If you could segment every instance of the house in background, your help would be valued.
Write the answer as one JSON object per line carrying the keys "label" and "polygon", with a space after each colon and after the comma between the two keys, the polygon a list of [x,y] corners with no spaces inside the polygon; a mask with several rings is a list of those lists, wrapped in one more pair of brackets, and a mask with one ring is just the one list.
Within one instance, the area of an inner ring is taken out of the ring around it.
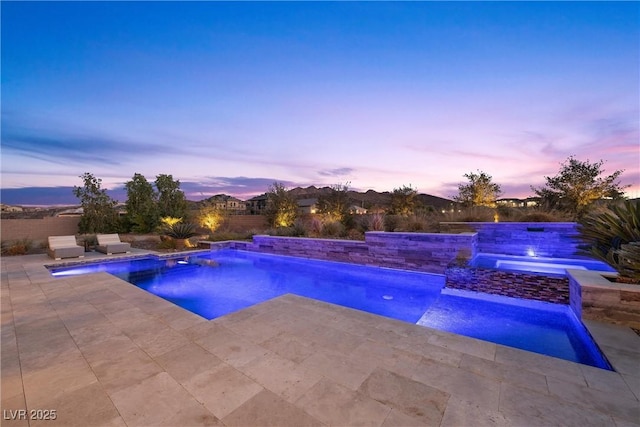
{"label": "house in background", "polygon": [[4,204],[0,204],[0,211],[3,212],[23,212],[23,208],[18,206],[13,206]]}
{"label": "house in background", "polygon": [[300,199],[297,201],[298,205],[298,209],[301,214],[313,214],[317,213],[318,209],[318,198],[306,198],[304,199]]}
{"label": "house in background", "polygon": [[232,196],[221,194],[212,197],[208,199],[217,209],[226,211],[233,214],[240,214],[245,212],[247,208],[247,202],[241,200]]}
{"label": "house in background", "polygon": [[518,208],[522,208],[535,207],[539,205],[539,198],[535,197],[530,197],[525,199],[511,198],[504,198],[496,200],[496,204],[500,206],[513,207]]}
{"label": "house in background", "polygon": [[357,205],[353,205],[349,207],[349,213],[353,215],[362,215],[367,214],[368,210],[363,207]]}
{"label": "house in background", "polygon": [[246,201],[247,209],[250,213],[255,215],[260,214],[264,214],[267,206],[268,196],[265,194],[261,194],[263,195],[256,196]]}

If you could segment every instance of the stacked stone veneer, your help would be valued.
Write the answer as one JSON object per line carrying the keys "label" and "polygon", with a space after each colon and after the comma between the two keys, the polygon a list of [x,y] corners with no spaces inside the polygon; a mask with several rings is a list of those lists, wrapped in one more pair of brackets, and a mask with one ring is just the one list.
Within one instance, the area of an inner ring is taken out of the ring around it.
{"label": "stacked stone veneer", "polygon": [[570,306],[579,318],[602,321],[617,324],[625,325],[640,329],[640,285],[627,284],[610,281],[605,277],[614,277],[615,274],[581,270],[568,270],[571,300]]}
{"label": "stacked stone veneer", "polygon": [[466,290],[498,295],[563,304],[569,304],[569,279],[565,277],[551,277],[542,275],[478,268],[451,266],[445,271],[446,281],[445,287]]}
{"label": "stacked stone veneer", "polygon": [[442,222],[439,229],[445,233],[468,232],[474,232],[478,233],[477,248],[478,253],[487,253],[526,256],[530,255],[546,257],[567,258],[575,258],[578,253],[579,242],[577,238],[579,234],[576,223],[516,222],[512,223],[500,222],[496,223],[476,222]]}
{"label": "stacked stone veneer", "polygon": [[[475,233],[453,234],[429,233],[404,233],[366,232],[364,241],[284,237],[255,235],[252,242],[234,242],[223,245],[217,244],[209,246],[218,248],[223,247],[275,254],[360,264],[425,272],[443,274],[450,263],[460,252],[469,256],[475,256],[476,237]],[[209,242],[201,242],[200,247],[206,247]]]}

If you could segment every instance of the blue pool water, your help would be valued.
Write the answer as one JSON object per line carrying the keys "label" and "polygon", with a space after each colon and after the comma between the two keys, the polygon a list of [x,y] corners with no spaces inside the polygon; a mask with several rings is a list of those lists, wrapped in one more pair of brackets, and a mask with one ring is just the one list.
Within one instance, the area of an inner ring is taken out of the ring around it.
{"label": "blue pool water", "polygon": [[531,301],[508,304],[443,291],[444,276],[412,272],[231,250],[222,250],[198,255],[167,259],[151,258],[51,268],[52,274],[58,277],[105,271],[208,319],[213,319],[288,293],[299,295],[384,316],[553,356],[606,369],[611,369],[582,325],[567,307]]}
{"label": "blue pool water", "polygon": [[531,273],[538,273],[560,275],[565,275],[567,269],[595,270],[599,271],[616,272],[613,268],[602,261],[586,259],[573,259],[521,256],[515,256],[495,254],[480,253],[471,260],[470,265],[475,267],[515,271]]}

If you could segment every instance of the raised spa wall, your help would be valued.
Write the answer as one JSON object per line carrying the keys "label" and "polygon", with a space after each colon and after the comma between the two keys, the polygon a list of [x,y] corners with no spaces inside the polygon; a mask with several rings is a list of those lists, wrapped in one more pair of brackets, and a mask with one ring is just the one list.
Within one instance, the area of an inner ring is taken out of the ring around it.
{"label": "raised spa wall", "polygon": [[[252,242],[228,242],[224,247],[281,255],[360,264],[440,274],[444,274],[447,267],[460,253],[472,258],[476,253],[477,233],[447,234],[436,233],[366,232],[364,241],[271,236],[255,235]],[[199,242],[200,247],[221,247],[209,242]]]}
{"label": "raised spa wall", "polygon": [[577,224],[572,222],[547,223],[541,222],[510,222],[506,223],[468,222],[440,222],[440,229],[441,233],[451,233],[470,232],[478,234],[477,245],[477,253],[485,253],[521,256],[534,256],[558,258],[573,258],[577,256],[580,243],[576,238],[579,234]]}

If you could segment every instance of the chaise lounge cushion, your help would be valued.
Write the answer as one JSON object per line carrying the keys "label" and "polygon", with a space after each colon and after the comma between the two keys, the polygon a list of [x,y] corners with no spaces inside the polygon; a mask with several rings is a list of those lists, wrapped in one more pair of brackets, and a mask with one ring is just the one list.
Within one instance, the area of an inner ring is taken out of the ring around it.
{"label": "chaise lounge cushion", "polygon": [[84,248],[78,245],[74,236],[49,236],[48,239],[49,246],[47,251],[49,256],[54,259],[59,260],[63,258],[80,257],[80,258],[84,257]]}
{"label": "chaise lounge cushion", "polygon": [[105,254],[110,255],[114,253],[129,253],[131,248],[130,243],[122,242],[117,234],[99,234],[95,237],[97,237],[98,245],[96,246],[96,250]]}

